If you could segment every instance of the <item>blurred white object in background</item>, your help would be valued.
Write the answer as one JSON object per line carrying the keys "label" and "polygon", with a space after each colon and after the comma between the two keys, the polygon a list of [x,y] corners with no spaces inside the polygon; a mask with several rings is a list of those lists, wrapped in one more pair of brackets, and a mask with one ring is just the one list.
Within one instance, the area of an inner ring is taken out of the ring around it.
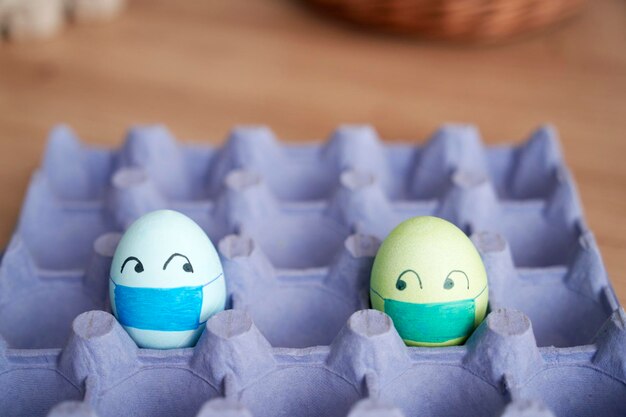
{"label": "blurred white object in background", "polygon": [[0,18],[2,23],[3,33],[13,39],[19,40],[29,38],[42,38],[50,36],[57,32],[64,22],[64,6],[62,0],[0,0],[1,7]]}
{"label": "blurred white object in background", "polygon": [[125,0],[65,0],[67,10],[68,10],[72,17],[78,21],[82,21],[103,20],[111,18],[119,14],[125,5]]}
{"label": "blurred white object in background", "polygon": [[0,30],[2,37],[14,40],[36,39],[48,37],[58,32],[64,23],[69,20],[74,20],[79,22],[86,21],[103,20],[111,18],[118,14],[125,7],[125,0],[0,0]]}

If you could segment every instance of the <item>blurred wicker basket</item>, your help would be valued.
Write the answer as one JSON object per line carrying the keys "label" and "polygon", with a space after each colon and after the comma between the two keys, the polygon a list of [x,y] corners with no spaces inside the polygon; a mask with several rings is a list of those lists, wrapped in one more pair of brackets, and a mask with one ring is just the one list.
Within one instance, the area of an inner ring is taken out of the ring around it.
{"label": "blurred wicker basket", "polygon": [[576,13],[586,0],[306,0],[336,15],[360,24],[395,32],[414,33],[433,38],[464,41],[494,41],[519,35],[548,25],[564,19]]}

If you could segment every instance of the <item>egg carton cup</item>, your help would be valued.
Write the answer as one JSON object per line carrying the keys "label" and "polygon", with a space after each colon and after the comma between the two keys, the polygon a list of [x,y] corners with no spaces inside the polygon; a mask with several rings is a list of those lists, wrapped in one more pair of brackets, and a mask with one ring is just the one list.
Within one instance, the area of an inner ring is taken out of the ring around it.
{"label": "egg carton cup", "polygon": [[[0,407],[7,415],[50,416],[348,416],[478,415],[485,416],[618,416],[626,413],[624,314],[611,287],[595,241],[584,222],[573,182],[561,159],[553,130],[541,129],[520,147],[483,147],[472,127],[450,126],[442,129],[424,146],[379,143],[368,127],[340,128],[327,144],[279,146],[267,129],[236,129],[225,146],[180,145],[163,128],[135,128],[120,151],[83,146],[66,128],[54,130],[41,169],[33,176],[17,229],[0,263]],[[213,317],[196,347],[169,351],[139,349],[109,313],[108,276],[111,259],[121,233],[140,215],[158,208],[173,208],[191,216],[217,243],[228,285],[228,310]],[[381,239],[402,220],[425,213],[447,217],[470,234],[487,267],[491,313],[464,346],[439,348],[405,347],[386,315],[369,309],[368,286],[371,267]],[[247,163],[268,143],[288,158],[276,158],[267,169]],[[392,171],[387,178],[375,160],[380,157]],[[363,163],[338,163],[362,153]],[[280,193],[276,177],[290,184]],[[301,187],[297,197],[283,192]],[[410,183],[423,184],[410,192]]]}
{"label": "egg carton cup", "polygon": [[68,343],[62,348],[35,351],[0,349],[0,407],[6,416],[45,415],[57,417],[83,416],[240,416],[321,416],[378,417],[423,415],[532,417],[545,416],[622,416],[626,411],[626,342],[624,326],[625,312],[619,308],[605,324],[592,344],[574,349],[537,348],[530,320],[518,310],[494,309],[464,346],[441,348],[409,348],[404,345],[388,316],[375,310],[361,310],[352,315],[330,346],[319,346],[306,349],[273,348],[245,311],[229,309],[210,318],[197,345],[193,348],[161,351],[138,348],[111,314],[101,311],[82,312],[74,321]]}
{"label": "egg carton cup", "polygon": [[119,14],[125,5],[125,0],[0,0],[0,31],[4,37],[16,40],[21,40],[37,38],[45,38],[53,35],[59,31],[67,20],[74,20],[78,22],[107,19]]}

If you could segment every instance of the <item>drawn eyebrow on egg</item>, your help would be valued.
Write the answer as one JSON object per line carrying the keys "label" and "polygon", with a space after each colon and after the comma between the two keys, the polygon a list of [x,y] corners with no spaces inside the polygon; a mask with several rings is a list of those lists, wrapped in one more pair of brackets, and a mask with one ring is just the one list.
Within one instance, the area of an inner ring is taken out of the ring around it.
{"label": "drawn eyebrow on egg", "polygon": [[461,274],[464,276],[467,283],[467,289],[469,289],[470,288],[469,279],[466,273],[460,270],[453,270],[448,274],[446,278],[446,282],[449,280],[451,280],[451,276],[454,274]]}
{"label": "drawn eyebrow on egg", "polygon": [[420,277],[418,273],[411,269],[410,269],[403,271],[398,277],[396,281],[396,288],[401,291],[403,291],[406,287],[406,282],[401,278],[407,274],[414,274],[418,281],[420,289],[423,289],[422,282]]}
{"label": "drawn eyebrow on egg", "polygon": [[165,270],[172,259],[178,256],[183,258],[187,261],[183,266],[183,270],[186,272],[194,272],[190,261],[188,257],[182,254],[178,253],[173,253],[167,260],[163,266],[163,270]]}
{"label": "drawn eyebrow on egg", "polygon": [[136,261],[137,263],[134,268],[135,272],[140,273],[144,271],[144,268],[142,263],[138,258],[133,256],[128,256],[130,257],[126,258],[121,267],[120,272],[121,273],[122,273],[126,264],[130,261]]}

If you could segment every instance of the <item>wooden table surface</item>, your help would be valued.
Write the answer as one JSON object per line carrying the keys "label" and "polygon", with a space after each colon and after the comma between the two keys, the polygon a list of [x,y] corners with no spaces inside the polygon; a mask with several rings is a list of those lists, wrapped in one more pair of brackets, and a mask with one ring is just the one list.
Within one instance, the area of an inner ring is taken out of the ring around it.
{"label": "wooden table surface", "polygon": [[464,48],[367,33],[325,18],[292,0],[213,0],[195,1],[137,0],[116,20],[102,24],[69,26],[54,39],[38,42],[0,45],[0,243],[4,247],[14,227],[30,174],[40,162],[48,129],[61,121],[70,124],[88,143],[118,147],[129,124],[163,122],[180,138],[223,141],[230,127],[242,123],[269,124],[280,137],[291,139],[325,138],[339,123],[372,123],[383,137],[423,140],[445,121],[477,123],[487,143],[524,139],[539,123],[552,122],[560,130],[565,157],[578,182],[587,218],[600,244],[611,278],[623,303],[626,299],[626,161],[626,11],[624,0],[598,0],[591,3],[580,17],[548,32],[499,47]]}

